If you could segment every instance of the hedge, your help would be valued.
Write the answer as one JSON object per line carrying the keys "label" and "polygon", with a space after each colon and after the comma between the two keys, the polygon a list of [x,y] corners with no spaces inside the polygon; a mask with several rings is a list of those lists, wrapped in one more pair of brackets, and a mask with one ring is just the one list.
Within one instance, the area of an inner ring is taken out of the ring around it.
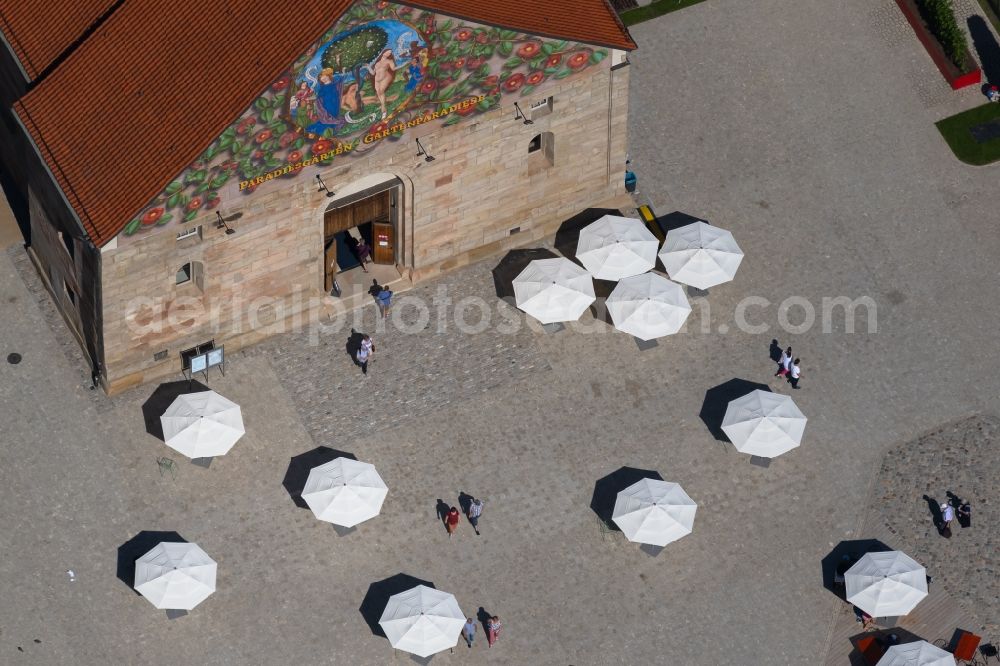
{"label": "hedge", "polygon": [[[968,50],[966,35],[958,25],[950,0],[918,0],[919,5],[931,31],[940,43],[949,59],[960,69],[965,66],[965,55]],[[989,0],[994,3],[1000,0]]]}

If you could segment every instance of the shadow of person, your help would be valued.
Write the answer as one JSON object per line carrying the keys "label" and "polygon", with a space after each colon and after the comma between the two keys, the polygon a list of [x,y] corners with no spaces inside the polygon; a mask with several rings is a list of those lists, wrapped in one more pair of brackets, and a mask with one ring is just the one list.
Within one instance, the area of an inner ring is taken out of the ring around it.
{"label": "shadow of person", "polygon": [[464,491],[460,491],[458,498],[458,502],[461,510],[463,514],[468,515],[474,497]]}
{"label": "shadow of person", "polygon": [[444,525],[448,513],[451,507],[440,498],[436,500],[437,503],[435,509],[437,517]]}
{"label": "shadow of person", "polygon": [[783,351],[776,339],[772,339],[769,350],[769,354],[772,361],[776,363],[780,362],[782,351]]}
{"label": "shadow of person", "polygon": [[483,607],[479,607],[477,614],[477,620],[481,623],[483,631],[484,636],[488,635],[488,622],[492,619],[492,614],[488,613]]}
{"label": "shadow of person", "polygon": [[926,501],[933,520],[934,526],[940,531],[943,526],[943,516],[941,511],[939,502],[935,499],[925,494],[922,498]]}

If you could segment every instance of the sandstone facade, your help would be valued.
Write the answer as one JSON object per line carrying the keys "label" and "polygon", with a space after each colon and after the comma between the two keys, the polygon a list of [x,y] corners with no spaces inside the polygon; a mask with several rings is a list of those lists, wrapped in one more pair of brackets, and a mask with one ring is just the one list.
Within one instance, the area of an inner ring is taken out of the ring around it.
{"label": "sandstone facade", "polygon": [[[552,111],[528,125],[516,119],[512,104],[479,114],[469,123],[440,129],[420,140],[436,160],[425,163],[411,137],[386,143],[365,156],[334,164],[321,175],[329,189],[340,192],[377,173],[402,181],[396,234],[397,268],[404,279],[415,282],[552,234],[561,222],[581,210],[624,194],[629,67],[611,67],[622,58],[610,58],[587,74],[563,81],[545,90],[544,97],[552,96]],[[296,182],[284,190],[258,194],[222,211],[237,231],[232,236],[217,228],[214,212],[193,220],[182,229],[202,228],[200,233],[178,241],[175,233],[158,233],[124,244],[111,243],[100,250],[103,333],[103,367],[107,389],[112,393],[181,371],[180,351],[210,340],[230,352],[319,317],[334,303],[324,292],[323,215],[331,202],[313,181]],[[175,277],[179,268],[195,261],[198,278],[177,286]],[[545,150],[529,154],[528,147],[534,136],[546,133]]]}

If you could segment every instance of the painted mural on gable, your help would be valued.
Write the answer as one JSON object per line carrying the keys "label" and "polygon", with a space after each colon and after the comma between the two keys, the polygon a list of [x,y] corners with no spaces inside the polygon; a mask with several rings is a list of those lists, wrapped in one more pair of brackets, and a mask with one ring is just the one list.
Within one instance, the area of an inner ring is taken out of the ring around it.
{"label": "painted mural on gable", "polygon": [[499,104],[502,95],[528,96],[549,82],[567,78],[603,61],[608,50],[566,41],[542,39],[527,34],[480,25],[381,0],[363,0],[355,5],[249,107],[208,149],[124,228],[123,236],[139,235],[161,226],[189,222],[232,197],[245,195],[298,178],[312,178],[316,170],[374,149],[384,140],[397,140],[409,129],[424,125],[451,126]]}

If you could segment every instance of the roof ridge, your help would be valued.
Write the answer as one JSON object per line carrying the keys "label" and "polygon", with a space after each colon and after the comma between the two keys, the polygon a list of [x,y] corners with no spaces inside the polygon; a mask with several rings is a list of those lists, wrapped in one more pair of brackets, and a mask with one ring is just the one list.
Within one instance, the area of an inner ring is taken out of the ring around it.
{"label": "roof ridge", "polygon": [[125,0],[116,0],[113,5],[103,13],[93,22],[46,67],[29,83],[29,89],[42,81],[74,52],[83,43],[98,29],[125,3]]}

